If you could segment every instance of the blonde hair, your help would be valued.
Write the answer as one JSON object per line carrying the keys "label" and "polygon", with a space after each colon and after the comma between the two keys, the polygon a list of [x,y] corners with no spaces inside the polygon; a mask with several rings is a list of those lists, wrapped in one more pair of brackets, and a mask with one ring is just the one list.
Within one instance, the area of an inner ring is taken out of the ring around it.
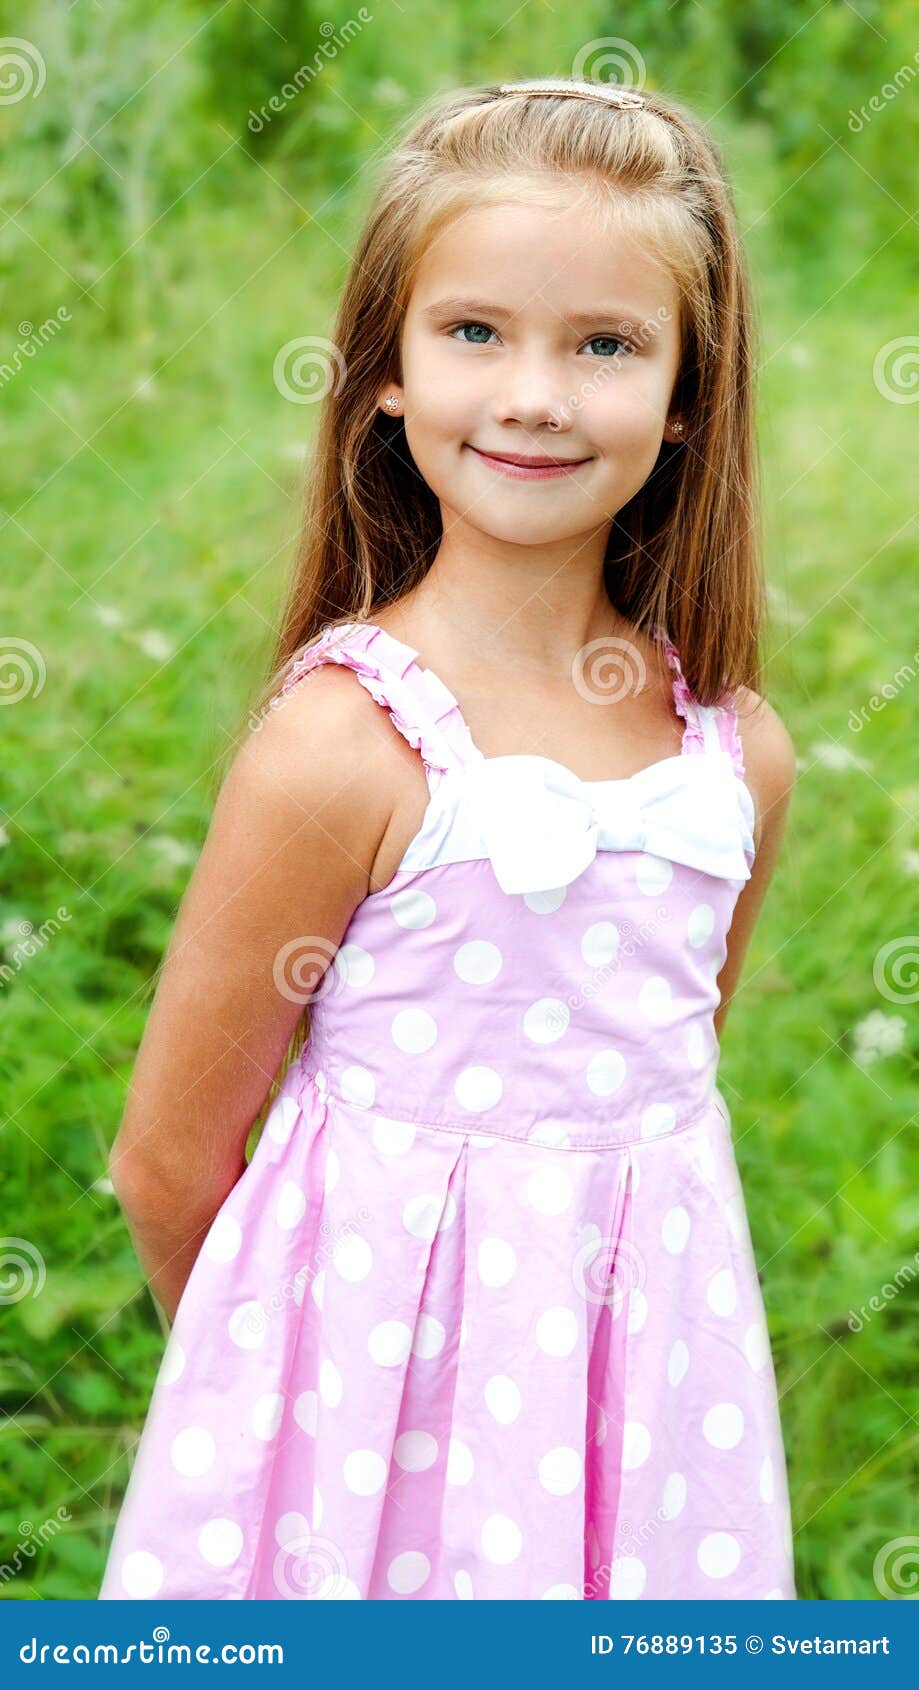
{"label": "blonde hair", "polygon": [[643,90],[641,108],[618,109],[601,100],[513,92],[492,85],[454,90],[428,100],[386,162],[343,288],[332,338],[346,375],[322,402],[302,532],[268,680],[256,708],[264,710],[296,656],[327,625],[368,617],[419,583],[437,554],[442,531],[438,501],[413,464],[401,421],[379,411],[379,390],[399,376],[400,334],[420,257],[445,224],[469,209],[512,199],[559,204],[559,189],[586,194],[599,212],[637,237],[670,272],[679,292],[682,348],[672,408],[685,419],[682,444],[663,447],[651,476],[612,522],[604,569],[610,603],[638,629],[661,624],[678,649],[689,686],[703,705],[740,686],[761,688],[759,648],[764,611],[754,427],[754,329],[750,282],[733,202],[719,149],[694,114],[659,94]]}

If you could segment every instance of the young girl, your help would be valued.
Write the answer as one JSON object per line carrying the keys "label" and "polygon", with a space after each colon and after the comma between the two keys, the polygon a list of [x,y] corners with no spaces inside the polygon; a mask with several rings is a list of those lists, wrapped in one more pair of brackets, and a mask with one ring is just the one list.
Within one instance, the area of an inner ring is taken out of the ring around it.
{"label": "young girl", "polygon": [[[658,95],[565,80],[460,89],[431,103],[390,160],[345,286],[334,338],[339,379],[322,412],[304,544],[263,709],[224,784],[151,1013],[111,1168],[153,1291],[174,1322],[100,1590],[103,1598],[628,1599],[794,1597],[790,1518],[774,1371],[727,1110],[717,1086],[718,1036],[775,860],[795,771],[787,730],[756,692],[762,595],[755,540],[751,301],[731,198],[717,149],[691,114]],[[305,1016],[307,1038],[286,1071],[248,1166],[246,1142]]]}

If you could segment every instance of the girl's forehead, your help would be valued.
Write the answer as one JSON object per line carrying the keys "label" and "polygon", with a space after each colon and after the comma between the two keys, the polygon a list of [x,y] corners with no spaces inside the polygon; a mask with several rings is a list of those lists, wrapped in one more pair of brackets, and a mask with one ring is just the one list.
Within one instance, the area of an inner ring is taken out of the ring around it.
{"label": "girl's forehead", "polygon": [[554,207],[517,202],[473,207],[445,224],[426,247],[416,268],[410,306],[415,312],[435,309],[439,302],[462,299],[514,303],[518,296],[557,307],[562,303],[586,314],[626,307],[631,314],[665,305],[676,306],[678,289],[671,273],[642,240],[641,233],[598,215],[591,219],[587,207]]}

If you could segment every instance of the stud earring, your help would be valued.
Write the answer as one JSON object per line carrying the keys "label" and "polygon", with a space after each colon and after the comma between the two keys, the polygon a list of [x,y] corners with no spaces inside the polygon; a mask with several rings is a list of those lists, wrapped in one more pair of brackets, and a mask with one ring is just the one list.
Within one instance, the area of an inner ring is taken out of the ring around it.
{"label": "stud earring", "polygon": [[674,432],[679,435],[682,435],[684,430],[684,424],[682,419],[678,418],[671,423]]}
{"label": "stud earring", "polygon": [[389,395],[384,401],[384,408],[392,413],[397,410],[399,403],[397,396]]}

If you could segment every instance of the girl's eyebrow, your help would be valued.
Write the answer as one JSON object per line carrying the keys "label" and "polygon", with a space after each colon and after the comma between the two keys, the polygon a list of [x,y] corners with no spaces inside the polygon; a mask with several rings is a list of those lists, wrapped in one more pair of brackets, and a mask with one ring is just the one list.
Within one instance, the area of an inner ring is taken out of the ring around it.
{"label": "girl's eyebrow", "polygon": [[[424,309],[423,316],[433,318],[448,314],[478,314],[490,317],[513,317],[519,313],[497,304],[468,298],[455,297],[438,300]],[[643,314],[632,307],[617,305],[558,315],[559,320],[575,326],[585,327],[600,321],[618,319],[635,323],[643,320]]]}

